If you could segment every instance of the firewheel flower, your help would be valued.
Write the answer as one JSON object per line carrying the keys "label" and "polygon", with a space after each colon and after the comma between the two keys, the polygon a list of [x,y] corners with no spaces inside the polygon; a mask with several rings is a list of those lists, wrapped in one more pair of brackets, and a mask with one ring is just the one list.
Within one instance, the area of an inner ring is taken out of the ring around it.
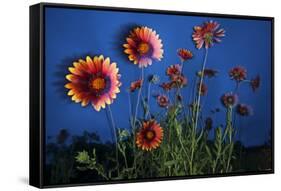
{"label": "firewheel flower", "polygon": [[260,77],[258,74],[256,77],[250,80],[250,85],[251,87],[254,92],[260,87]]}
{"label": "firewheel flower", "polygon": [[171,78],[176,75],[180,75],[181,73],[182,68],[181,65],[177,64],[173,65],[171,65],[167,68],[166,73],[166,75],[170,77]]}
{"label": "firewheel flower", "polygon": [[122,46],[125,48],[124,52],[129,55],[128,56],[129,60],[140,67],[140,68],[145,67],[152,64],[153,60],[155,60],[160,61],[163,57],[163,52],[164,52],[162,48],[163,47],[162,40],[160,39],[158,34],[150,28],[146,27],[142,26],[144,27],[137,27],[131,31],[129,37],[125,40],[128,42]]}
{"label": "firewheel flower", "polygon": [[225,36],[225,30],[219,27],[221,26],[218,23],[211,20],[212,21],[205,22],[203,25],[194,27],[194,31],[192,37],[196,45],[196,48],[200,49],[204,46],[206,49],[209,48],[215,44],[213,43],[217,43],[221,42],[221,38]]}
{"label": "firewheel flower", "polygon": [[85,61],[81,59],[78,61],[73,63],[73,67],[69,67],[70,74],[66,75],[66,79],[70,82],[65,85],[65,88],[69,89],[68,95],[71,96],[73,101],[77,103],[81,102],[81,104],[83,107],[88,105],[89,103],[93,106],[96,111],[100,111],[101,108],[105,108],[107,104],[108,105],[112,103],[116,96],[120,91],[119,87],[121,86],[120,79],[119,69],[117,67],[116,63],[111,63],[109,58],[104,59],[103,55],[96,56],[92,59],[91,57],[87,56]]}
{"label": "firewheel flower", "polygon": [[169,100],[167,96],[163,95],[158,95],[157,98],[157,102],[160,107],[167,107],[169,103]]}
{"label": "firewheel flower", "polygon": [[187,85],[188,81],[186,77],[182,75],[174,75],[173,77],[172,75],[171,81],[172,87],[177,87],[175,88],[179,87],[182,88],[182,87]]}
{"label": "firewheel flower", "polygon": [[137,134],[136,137],[136,143],[137,147],[143,150],[150,151],[159,147],[163,139],[163,130],[161,126],[154,120],[150,120],[148,121],[144,121],[141,128]]}
{"label": "firewheel flower", "polygon": [[249,105],[243,104],[238,104],[237,107],[237,113],[242,116],[248,116],[253,114],[253,110],[252,109]]}
{"label": "firewheel flower", "polygon": [[170,91],[172,89],[173,85],[173,83],[171,82],[165,82],[161,84],[160,87],[165,91]]}
{"label": "firewheel flower", "polygon": [[237,95],[230,92],[231,93],[226,93],[221,97],[221,101],[223,105],[227,108],[236,106],[236,105],[238,101],[238,97]]}
{"label": "firewheel flower", "polygon": [[240,82],[246,79],[247,77],[247,70],[244,68],[240,66],[239,66],[232,68],[229,72],[229,74],[230,78],[236,81],[236,82]]}
{"label": "firewheel flower", "polygon": [[178,49],[177,53],[180,58],[182,62],[186,61],[192,58],[193,56],[192,52],[186,49],[180,48],[182,49]]}
{"label": "firewheel flower", "polygon": [[143,84],[143,80],[139,79],[141,80],[138,80],[131,82],[130,88],[130,92],[134,92],[135,90],[140,89]]}

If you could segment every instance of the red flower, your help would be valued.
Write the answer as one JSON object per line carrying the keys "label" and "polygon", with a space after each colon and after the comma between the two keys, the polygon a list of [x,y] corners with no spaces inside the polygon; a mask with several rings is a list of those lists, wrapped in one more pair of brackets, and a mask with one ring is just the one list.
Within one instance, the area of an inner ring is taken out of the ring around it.
{"label": "red flower", "polygon": [[115,62],[111,63],[109,58],[104,59],[103,55],[95,56],[93,59],[87,55],[86,60],[79,59],[79,61],[73,63],[73,67],[69,67],[70,74],[66,75],[66,78],[69,82],[65,86],[65,88],[69,89],[68,95],[72,97],[72,100],[78,103],[80,102],[83,107],[88,105],[89,103],[93,106],[96,111],[100,111],[100,109],[105,107],[113,102],[117,95],[120,91],[119,87],[121,87],[119,70]]}
{"label": "red flower", "polygon": [[167,68],[166,73],[170,78],[171,78],[176,75],[180,75],[181,73],[182,68],[181,65],[177,64],[173,65],[172,65]]}
{"label": "red flower", "polygon": [[251,79],[250,83],[250,87],[251,86],[253,91],[255,92],[260,86],[260,77],[258,74],[255,78]]}
{"label": "red flower", "polygon": [[220,28],[220,25],[216,22],[212,21],[208,21],[210,22],[205,22],[203,25],[194,27],[194,31],[192,36],[197,48],[200,49],[203,47],[204,44],[205,48],[210,48],[214,43],[218,43],[221,42],[221,37],[224,37],[225,35],[225,30]]}
{"label": "red flower", "polygon": [[229,107],[233,107],[237,104],[238,100],[238,96],[235,94],[231,93],[227,93],[225,94],[221,97],[221,101],[224,106],[228,108]]}
{"label": "red flower", "polygon": [[141,129],[139,131],[136,136],[136,145],[143,150],[150,151],[159,147],[162,141],[163,137],[163,130],[161,126],[154,120],[148,120],[150,121],[143,122],[142,125]]}
{"label": "red flower", "polygon": [[182,62],[185,61],[186,61],[192,58],[193,56],[192,52],[186,49],[178,49],[177,54],[178,52],[178,55],[182,61]]}
{"label": "red flower", "polygon": [[152,29],[147,27],[141,26],[143,27],[137,27],[132,30],[128,38],[126,39],[127,43],[122,46],[125,48],[124,52],[129,55],[128,56],[129,60],[136,64],[141,68],[142,67],[146,67],[149,65],[151,65],[153,60],[155,60],[160,61],[163,57],[163,52],[164,52],[162,48],[163,47],[162,40],[160,39],[158,34]]}
{"label": "red flower", "polygon": [[198,86],[198,90],[201,96],[202,95],[203,96],[207,94],[208,88],[203,82],[201,85],[201,90],[200,87],[200,83],[198,83],[197,88]]}
{"label": "red flower", "polygon": [[175,75],[170,79],[172,80],[171,84],[172,82],[172,87],[182,87],[186,85],[187,85],[187,78],[182,75]]}
{"label": "red flower", "polygon": [[169,100],[167,96],[163,95],[158,95],[157,98],[158,105],[161,107],[167,107],[169,103]]}
{"label": "red flower", "polygon": [[242,116],[247,116],[252,115],[253,112],[251,107],[245,104],[238,104],[237,107],[237,113]]}
{"label": "red flower", "polygon": [[169,91],[172,89],[172,83],[170,82],[166,82],[168,83],[163,83],[159,86],[162,88],[164,89],[162,90]]}
{"label": "red flower", "polygon": [[239,66],[232,68],[229,72],[229,77],[230,75],[231,79],[236,80],[238,82],[240,82],[246,79],[247,75],[247,70],[244,68],[240,66]]}
{"label": "red flower", "polygon": [[131,82],[130,89],[131,92],[133,92],[138,89],[140,89],[143,83],[143,80],[139,80]]}

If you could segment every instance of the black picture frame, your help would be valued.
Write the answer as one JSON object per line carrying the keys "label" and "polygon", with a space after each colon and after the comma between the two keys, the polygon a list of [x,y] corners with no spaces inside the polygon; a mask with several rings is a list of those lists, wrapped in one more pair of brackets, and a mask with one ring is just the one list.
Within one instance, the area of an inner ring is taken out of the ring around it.
{"label": "black picture frame", "polygon": [[[180,179],[203,178],[217,177],[238,176],[245,175],[268,174],[274,173],[274,17],[263,17],[243,15],[220,14],[187,12],[177,11],[159,10],[141,9],[109,7],[65,4],[44,3],[40,3],[35,5],[30,6],[29,13],[30,11],[30,90],[30,144],[29,177],[30,185],[40,188],[75,186],[109,184],[122,183],[143,182],[152,181],[175,180]],[[142,179],[118,180],[103,181],[91,183],[81,184],[48,185],[44,184],[45,137],[45,129],[44,124],[45,120],[44,115],[45,101],[44,94],[45,90],[44,83],[44,76],[45,56],[44,52],[45,34],[44,11],[46,7],[53,7],[60,8],[100,10],[108,11],[127,12],[147,13],[171,15],[183,15],[190,16],[211,17],[237,19],[260,20],[270,21],[272,34],[271,35],[271,61],[272,59],[271,68],[271,83],[272,95],[271,99],[272,117],[271,121],[272,127],[271,135],[272,163],[272,169],[265,171],[258,171],[238,173],[197,175],[189,176],[170,177]]]}

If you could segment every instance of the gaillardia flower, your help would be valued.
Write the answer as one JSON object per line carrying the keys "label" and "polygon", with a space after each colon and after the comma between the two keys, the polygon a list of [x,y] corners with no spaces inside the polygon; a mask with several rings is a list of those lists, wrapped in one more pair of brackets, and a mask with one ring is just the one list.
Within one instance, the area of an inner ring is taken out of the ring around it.
{"label": "gaillardia flower", "polygon": [[249,106],[245,104],[238,104],[237,107],[237,113],[242,116],[248,116],[253,114],[252,108]]}
{"label": "gaillardia flower", "polygon": [[182,49],[178,49],[177,53],[180,58],[182,62],[186,61],[192,58],[193,56],[192,52],[186,49],[180,48]]}
{"label": "gaillardia flower", "polygon": [[176,75],[180,75],[181,73],[182,68],[181,65],[177,64],[173,65],[171,65],[167,68],[166,72],[167,76],[169,76],[171,78]]}
{"label": "gaillardia flower", "polygon": [[237,95],[230,92],[231,93],[226,93],[221,97],[221,101],[224,106],[228,108],[229,107],[233,107],[237,104],[238,100],[238,96]]}
{"label": "gaillardia flower", "polygon": [[143,150],[150,151],[159,147],[162,141],[163,137],[163,130],[161,126],[154,120],[150,120],[148,121],[144,121],[141,128],[137,134],[136,137],[136,146]]}
{"label": "gaillardia flower", "polygon": [[232,79],[238,82],[240,82],[246,79],[247,75],[247,70],[244,68],[240,66],[238,66],[233,68],[229,71],[229,75],[231,78]]}
{"label": "gaillardia flower", "polygon": [[167,96],[163,95],[158,95],[157,98],[157,102],[160,107],[167,107],[169,103],[169,100]]}
{"label": "gaillardia flower", "polygon": [[194,31],[192,36],[193,40],[195,43],[197,48],[200,49],[204,46],[206,49],[211,47],[214,43],[218,43],[221,42],[221,37],[224,37],[225,35],[225,30],[220,28],[220,26],[218,23],[211,20],[212,21],[205,22],[203,25],[194,27]]}
{"label": "gaillardia flower", "polygon": [[260,77],[258,74],[256,77],[250,80],[250,85],[251,87],[254,92],[260,87]]}
{"label": "gaillardia flower", "polygon": [[146,27],[142,26],[144,27],[137,27],[131,31],[129,37],[126,39],[127,43],[122,46],[125,48],[124,52],[129,55],[128,56],[129,60],[133,62],[134,64],[138,64],[139,67],[146,67],[149,65],[151,65],[153,60],[157,60],[160,61],[163,56],[163,51],[162,46],[163,48],[162,40],[160,39],[158,34],[150,28]]}
{"label": "gaillardia flower", "polygon": [[170,82],[165,82],[161,84],[160,87],[165,91],[170,91],[172,88],[173,84]]}
{"label": "gaillardia flower", "polygon": [[131,82],[130,89],[131,92],[133,92],[138,89],[140,89],[143,83],[143,80],[139,79],[141,80],[138,80]]}
{"label": "gaillardia flower", "polygon": [[101,108],[105,108],[105,106],[111,104],[116,97],[116,94],[120,92],[120,88],[121,84],[119,80],[120,78],[119,70],[115,62],[111,63],[109,58],[104,59],[103,55],[96,56],[92,59],[91,57],[87,56],[85,61],[81,59],[77,62],[73,62],[73,67],[69,67],[70,74],[66,75],[66,79],[70,82],[65,85],[65,88],[69,89],[68,95],[73,97],[71,99],[77,103],[81,102],[81,106],[87,106],[90,102],[96,111],[100,111]]}
{"label": "gaillardia flower", "polygon": [[188,81],[186,77],[182,75],[174,75],[173,77],[172,75],[171,81],[172,87],[181,87],[186,86]]}

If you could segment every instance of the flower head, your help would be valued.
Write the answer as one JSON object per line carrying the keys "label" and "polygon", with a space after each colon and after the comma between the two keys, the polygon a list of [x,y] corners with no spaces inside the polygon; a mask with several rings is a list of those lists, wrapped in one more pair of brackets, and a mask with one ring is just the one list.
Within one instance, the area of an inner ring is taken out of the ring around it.
{"label": "flower head", "polygon": [[131,82],[130,88],[130,92],[134,92],[135,90],[140,89],[143,84],[143,80],[139,79],[141,80],[138,80]]}
{"label": "flower head", "polygon": [[198,88],[198,92],[201,93],[199,94],[203,96],[207,94],[208,89],[207,85],[203,83],[202,82],[201,87],[200,89],[200,84],[199,82],[197,86]]}
{"label": "flower head", "polygon": [[238,66],[233,68],[229,71],[229,75],[231,78],[232,79],[238,82],[240,82],[246,79],[247,75],[247,70],[244,68],[240,66]]}
{"label": "flower head", "polygon": [[161,126],[154,120],[150,120],[142,123],[142,126],[136,136],[136,146],[143,150],[150,151],[159,147],[162,141],[163,137],[163,130]]}
{"label": "flower head", "polygon": [[254,92],[260,87],[260,77],[258,74],[255,78],[251,79],[250,84],[251,87]]}
{"label": "flower head", "polygon": [[169,100],[167,96],[163,95],[158,95],[157,98],[157,102],[160,107],[167,107],[169,103]]}
{"label": "flower head", "polygon": [[253,111],[251,107],[245,104],[238,104],[237,107],[237,113],[242,116],[247,116],[252,115]]}
{"label": "flower head", "polygon": [[178,49],[177,53],[180,58],[182,62],[186,61],[192,58],[193,56],[192,52],[186,49],[181,48],[183,49]]}
{"label": "flower head", "polygon": [[109,58],[104,59],[102,55],[100,57],[96,56],[92,59],[88,55],[85,60],[80,59],[78,62],[74,62],[73,65],[75,67],[69,67],[70,74],[66,75],[66,79],[70,82],[65,85],[65,88],[69,89],[68,95],[72,97],[72,100],[77,103],[81,102],[81,106],[87,106],[90,102],[96,111],[100,111],[101,108],[105,108],[106,104],[108,105],[112,103],[116,96],[120,91],[119,87],[121,86],[120,79],[119,69],[117,67],[116,63],[111,63]]}
{"label": "flower head", "polygon": [[225,35],[225,30],[219,27],[221,26],[218,23],[211,20],[212,21],[205,22],[203,25],[194,27],[194,31],[192,36],[193,40],[195,43],[197,48],[200,49],[201,49],[204,45],[206,49],[211,47],[214,43],[218,43],[221,42],[221,37],[224,37]]}
{"label": "flower head", "polygon": [[154,31],[150,28],[146,27],[142,26],[144,27],[137,27],[131,31],[129,37],[126,39],[127,43],[122,46],[125,48],[124,52],[129,55],[128,56],[129,60],[136,64],[140,67],[146,67],[149,65],[151,65],[153,60],[157,60],[160,61],[163,56],[163,48],[162,50],[163,45],[161,39],[159,39],[159,35]]}
{"label": "flower head", "polygon": [[230,92],[231,93],[226,93],[221,97],[221,101],[224,106],[228,108],[229,107],[233,107],[237,104],[238,100],[238,96],[237,95]]}
{"label": "flower head", "polygon": [[187,78],[182,75],[174,75],[173,77],[172,75],[171,81],[172,87],[182,87],[186,85],[187,85],[188,80],[187,79]]}
{"label": "flower head", "polygon": [[181,73],[182,68],[181,65],[177,64],[173,65],[171,65],[167,68],[166,72],[167,76],[169,76],[171,78],[174,76],[182,74]]}
{"label": "flower head", "polygon": [[164,91],[170,91],[172,89],[173,85],[171,82],[165,82],[161,84],[160,87],[163,88]]}
{"label": "flower head", "polygon": [[217,70],[209,69],[204,69],[202,73],[202,71],[200,71],[197,73],[198,77],[202,77],[203,73],[205,78],[206,77],[211,78],[216,76],[218,72]]}

